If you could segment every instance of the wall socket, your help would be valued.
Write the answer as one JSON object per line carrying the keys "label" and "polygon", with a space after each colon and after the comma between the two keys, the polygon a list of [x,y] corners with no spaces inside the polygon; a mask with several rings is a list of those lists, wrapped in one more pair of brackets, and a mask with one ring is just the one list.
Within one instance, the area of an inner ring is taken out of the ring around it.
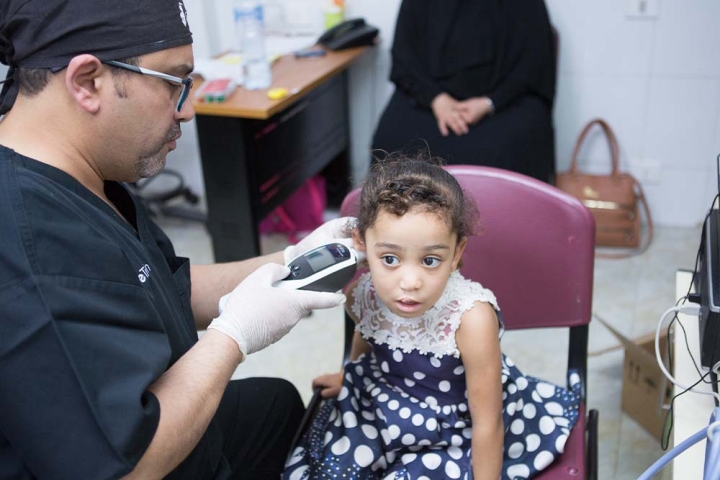
{"label": "wall socket", "polygon": [[626,7],[626,17],[630,19],[645,19],[654,20],[659,17],[659,6],[660,0],[627,0]]}

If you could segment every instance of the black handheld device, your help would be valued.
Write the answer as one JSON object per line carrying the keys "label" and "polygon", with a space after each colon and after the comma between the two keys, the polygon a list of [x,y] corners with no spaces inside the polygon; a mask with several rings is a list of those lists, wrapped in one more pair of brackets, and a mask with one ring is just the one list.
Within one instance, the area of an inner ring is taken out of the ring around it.
{"label": "black handheld device", "polygon": [[287,264],[291,271],[287,278],[276,283],[277,287],[304,290],[335,292],[341,290],[354,276],[357,266],[357,252],[341,243],[330,243],[311,250],[295,258]]}
{"label": "black handheld device", "polygon": [[[275,283],[276,287],[291,289],[327,292],[336,292],[340,290],[351,281],[356,271],[358,260],[358,254],[352,249],[340,243],[329,243],[311,250],[295,258],[287,265],[291,271],[287,277]],[[219,299],[219,312],[222,313],[230,292]]]}

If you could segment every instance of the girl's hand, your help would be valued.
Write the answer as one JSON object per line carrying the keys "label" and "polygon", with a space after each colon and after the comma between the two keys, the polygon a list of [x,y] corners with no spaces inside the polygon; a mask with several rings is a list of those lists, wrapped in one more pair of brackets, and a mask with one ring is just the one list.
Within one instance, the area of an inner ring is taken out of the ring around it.
{"label": "girl's hand", "polygon": [[462,119],[466,124],[473,125],[480,121],[486,116],[492,113],[493,109],[492,103],[488,97],[474,97],[466,100],[457,102],[455,109],[460,115]]}
{"label": "girl's hand", "polygon": [[446,137],[450,130],[458,136],[468,133],[468,123],[462,117],[461,113],[457,108],[459,102],[447,93],[441,93],[434,98],[431,104],[431,107],[441,134]]}
{"label": "girl's hand", "polygon": [[313,380],[312,385],[313,390],[321,387],[321,397],[325,399],[330,398],[337,397],[342,387],[342,373],[333,373],[331,374],[325,374],[318,377]]}

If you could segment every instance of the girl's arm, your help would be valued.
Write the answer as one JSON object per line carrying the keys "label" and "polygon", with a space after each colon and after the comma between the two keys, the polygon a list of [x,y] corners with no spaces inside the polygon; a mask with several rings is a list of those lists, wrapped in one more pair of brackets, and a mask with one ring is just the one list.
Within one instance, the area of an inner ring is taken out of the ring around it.
{"label": "girl's arm", "polygon": [[456,341],[465,369],[469,406],[472,423],[472,461],[473,475],[476,480],[490,479],[495,480],[500,478],[502,466],[504,434],[504,427],[502,417],[502,406],[501,352],[499,342],[499,324],[497,316],[491,305],[478,301],[472,309],[463,314],[461,324],[456,333]]}
{"label": "girl's arm", "polygon": [[[327,398],[336,397],[339,393],[342,386],[342,380],[343,368],[337,373],[324,374],[314,379],[312,385],[313,390],[317,388],[322,388],[322,398]],[[369,352],[371,348],[370,344],[364,340],[359,332],[355,332],[353,336],[350,357],[350,361],[356,360],[361,354]],[[351,311],[351,307],[354,302],[354,297],[353,293],[357,284],[357,280],[346,287],[346,295],[347,299],[346,306],[346,312],[354,321],[357,325],[359,321]]]}

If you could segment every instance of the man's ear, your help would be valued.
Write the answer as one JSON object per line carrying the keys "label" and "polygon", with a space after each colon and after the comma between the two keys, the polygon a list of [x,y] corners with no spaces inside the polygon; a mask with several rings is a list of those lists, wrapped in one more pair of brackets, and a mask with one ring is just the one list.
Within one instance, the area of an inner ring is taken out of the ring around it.
{"label": "man's ear", "polygon": [[113,89],[112,80],[106,68],[98,58],[92,55],[86,54],[75,56],[70,62],[65,73],[65,85],[71,97],[84,109],[90,113],[95,113],[99,110],[101,101],[100,94],[103,86],[108,85]]}
{"label": "man's ear", "polygon": [[453,257],[452,269],[454,270],[458,268],[462,255],[467,245],[467,237],[462,237],[457,243]]}
{"label": "man's ear", "polygon": [[356,250],[361,252],[366,253],[366,245],[364,240],[361,236],[359,231],[356,227],[352,232],[352,237],[354,246]]}

